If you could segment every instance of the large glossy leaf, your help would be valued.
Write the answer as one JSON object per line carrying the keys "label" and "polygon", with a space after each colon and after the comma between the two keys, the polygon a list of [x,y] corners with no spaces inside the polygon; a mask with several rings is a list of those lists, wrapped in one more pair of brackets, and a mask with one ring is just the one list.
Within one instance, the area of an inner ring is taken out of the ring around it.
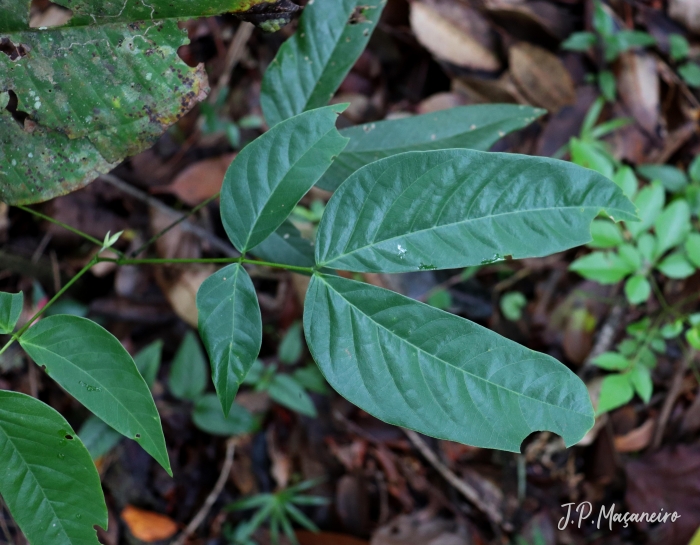
{"label": "large glossy leaf", "polygon": [[294,207],[316,182],[347,144],[347,139],[340,136],[335,126],[337,115],[345,109],[347,105],[336,105],[315,110],[301,114],[281,123],[244,148],[227,171],[223,184],[221,196],[222,218],[227,234],[234,245],[243,253],[253,248],[277,230],[291,213]]}
{"label": "large glossy leaf", "polygon": [[197,305],[199,313],[199,331],[209,356],[212,369],[212,376],[224,414],[229,414],[232,405],[239,388],[259,354],[262,342],[262,322],[260,309],[254,285],[246,270],[239,264],[232,264],[209,277],[202,285],[197,295]]}
{"label": "large glossy leaf", "polygon": [[260,258],[271,262],[301,267],[313,267],[315,264],[314,249],[312,243],[308,240],[302,237],[301,233],[288,219],[271,235],[261,243],[255,247],[253,253]]}
{"label": "large glossy leaf", "polygon": [[427,435],[476,446],[519,452],[522,440],[534,431],[548,430],[561,435],[568,446],[575,443],[594,425],[593,410],[586,387],[576,375],[551,357],[527,349],[469,321],[383,289],[338,277],[315,274],[310,284],[304,309],[304,328],[312,355],[331,386],[351,402],[371,414],[389,423],[413,429]]}
{"label": "large glossy leaf", "polygon": [[320,0],[308,3],[301,18],[297,32],[283,44],[264,76],[262,87],[261,103],[267,124],[271,127],[284,120],[308,110],[326,106],[366,46],[383,10],[386,0],[369,3],[358,0]]}
{"label": "large glossy leaf", "polygon": [[107,510],[98,474],[88,452],[68,423],[59,413],[36,399],[16,392],[0,391],[0,492],[11,513],[31,545],[99,545],[94,525],[107,529]]}
{"label": "large glossy leaf", "polygon": [[546,111],[522,105],[499,104],[487,105],[463,106],[413,117],[370,123],[341,130],[343,136],[350,138],[349,144],[316,185],[322,189],[333,191],[356,170],[372,162],[408,151],[423,151],[453,148],[463,148],[486,151],[503,136],[528,125]]}
{"label": "large glossy leaf", "polygon": [[138,442],[166,471],[171,472],[159,415],[149,389],[130,355],[115,337],[96,323],[84,318],[64,315],[56,315],[42,320],[28,330],[20,340],[20,344],[37,364],[43,367],[47,374],[92,412],[110,426],[125,436]]}
{"label": "large glossy leaf", "polygon": [[456,268],[495,262],[510,254],[514,258],[544,256],[591,241],[590,223],[602,208],[617,220],[634,219],[635,208],[614,183],[593,171],[565,162],[536,157],[458,149],[452,150],[405,153],[375,162],[359,170],[343,183],[331,199],[320,224],[316,246],[316,258],[319,266],[362,272],[402,272],[441,268]]}
{"label": "large glossy leaf", "polygon": [[21,314],[23,306],[24,297],[22,292],[15,294],[0,292],[0,334],[7,334],[12,333]]}
{"label": "large glossy leaf", "polygon": [[[186,33],[177,26],[182,19],[232,12],[250,17],[269,30],[287,21],[296,7],[286,1],[248,0],[155,0],[144,1],[64,0],[58,2],[73,10],[74,17],[66,27],[29,29],[29,1],[23,0],[0,0],[0,36],[4,42],[0,57],[0,199],[11,204],[45,200],[80,187],[112,168],[125,157],[142,151],[208,93],[207,77],[203,67],[191,68],[178,58],[177,49],[188,41]],[[17,122],[6,106],[29,115],[28,121]]]}

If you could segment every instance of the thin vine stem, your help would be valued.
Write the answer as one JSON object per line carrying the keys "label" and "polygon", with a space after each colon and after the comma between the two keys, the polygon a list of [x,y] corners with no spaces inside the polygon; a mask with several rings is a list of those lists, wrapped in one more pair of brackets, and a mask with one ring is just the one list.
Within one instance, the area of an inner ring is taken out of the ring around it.
{"label": "thin vine stem", "polygon": [[67,291],[85,274],[97,263],[99,258],[96,256],[82,269],[60,290],[47,302],[47,304],[34,314],[30,319],[18,332],[14,333],[8,342],[0,350],[0,356],[16,341],[19,340],[30,327]]}
{"label": "thin vine stem", "polygon": [[282,269],[302,273],[313,274],[316,269],[309,267],[302,267],[270,262],[249,259],[241,257],[239,258],[203,258],[181,259],[153,258],[138,259],[124,258],[102,258],[98,257],[96,262],[109,262],[120,266],[125,265],[172,264],[227,264],[240,263]]}
{"label": "thin vine stem", "polygon": [[132,252],[130,254],[132,258],[137,256],[171,230],[181,223],[186,220],[213,201],[220,197],[220,192],[217,193],[198,205],[155,235],[140,247]]}
{"label": "thin vine stem", "polygon": [[[95,238],[90,235],[71,226],[44,214],[22,205],[15,205],[15,207],[39,218],[61,227],[100,247],[103,247],[103,242]],[[121,257],[126,257],[124,253],[114,248],[109,249]]]}

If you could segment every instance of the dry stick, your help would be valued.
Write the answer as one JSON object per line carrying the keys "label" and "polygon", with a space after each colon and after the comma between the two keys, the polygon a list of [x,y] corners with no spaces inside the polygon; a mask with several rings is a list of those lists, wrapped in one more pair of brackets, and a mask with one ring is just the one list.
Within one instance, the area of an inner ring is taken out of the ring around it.
{"label": "dry stick", "polygon": [[233,70],[242,58],[245,51],[245,47],[251,36],[255,27],[252,23],[242,22],[237,30],[229,47],[225,61],[225,66],[221,76],[217,83],[208,100],[212,105],[216,102],[222,90],[229,86]]}
{"label": "dry stick", "polygon": [[504,522],[501,513],[497,511],[492,507],[482,502],[480,498],[479,492],[465,481],[461,479],[444,464],[439,460],[437,456],[423,441],[417,433],[409,429],[401,428],[411,442],[420,452],[429,463],[441,474],[443,478],[467,499],[471,503],[488,516],[491,521],[498,526],[503,526]]}
{"label": "dry stick", "polygon": [[225,461],[218,479],[215,485],[202,506],[195,516],[178,538],[173,541],[171,545],[183,545],[190,536],[197,530],[209,513],[212,507],[217,500],[223,489],[232,467],[237,439],[232,437],[227,440]]}
{"label": "dry stick", "polygon": [[674,405],[682,390],[685,373],[696,353],[692,348],[684,356],[679,363],[673,377],[671,387],[667,394],[658,419],[651,446],[652,451],[658,449],[661,445],[664,433]]}
{"label": "dry stick", "polygon": [[[100,178],[135,198],[162,212],[180,219],[184,214],[176,211],[163,203],[115,176],[110,174],[102,174]],[[180,225],[183,230],[191,233],[210,244],[214,248],[223,254],[229,257],[238,257],[240,254],[228,243],[204,229],[196,225],[184,222]]]}

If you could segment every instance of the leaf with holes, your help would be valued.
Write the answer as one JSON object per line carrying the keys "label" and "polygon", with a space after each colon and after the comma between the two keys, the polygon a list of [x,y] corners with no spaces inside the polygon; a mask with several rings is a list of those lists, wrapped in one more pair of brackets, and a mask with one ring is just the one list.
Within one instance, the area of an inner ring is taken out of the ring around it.
{"label": "leaf with holes", "polygon": [[569,163],[537,157],[457,149],[453,150],[405,153],[378,161],[360,169],[344,182],[329,202],[319,227],[316,248],[317,264],[322,267],[360,272],[378,272],[395,273],[421,270],[458,268],[494,262],[510,254],[513,258],[540,257],[591,241],[590,224],[602,209],[617,220],[635,220],[635,208],[612,181],[595,172]]}
{"label": "leaf with holes", "polygon": [[27,331],[19,341],[21,345],[34,361],[45,369],[46,373],[88,409],[110,426],[127,437],[136,440],[166,471],[171,472],[159,415],[149,389],[131,357],[115,337],[99,325],[87,319],[68,315],[58,315],[43,319]]}
{"label": "leaf with holes", "polygon": [[533,431],[548,430],[561,435],[568,446],[576,443],[594,425],[593,411],[586,387],[577,376],[553,358],[527,349],[476,324],[387,290],[339,277],[315,274],[309,287],[304,310],[304,329],[311,353],[330,385],[351,402],[379,419],[435,437],[481,447],[520,452],[521,442]]}
{"label": "leaf with holes", "polygon": [[347,144],[347,139],[340,136],[335,126],[337,117],[348,105],[335,105],[306,112],[281,123],[244,148],[238,155],[226,173],[221,192],[221,209],[223,223],[230,240],[241,253],[247,252],[262,242],[282,225],[299,201],[313,186]]}
{"label": "leaf with holes", "polygon": [[308,3],[301,18],[298,31],[283,44],[264,76],[262,87],[261,103],[266,121],[270,127],[305,111],[324,106],[328,103],[365,48],[378,22],[387,0],[370,3],[359,0],[325,0]]}
{"label": "leaf with holes", "polygon": [[16,522],[32,545],[99,545],[94,525],[107,529],[108,516],[98,473],[87,450],[66,420],[56,411],[38,400],[16,392],[0,391],[0,493]]}
{"label": "leaf with holes", "polygon": [[546,111],[528,106],[503,104],[493,105],[464,106],[412,117],[371,123],[340,130],[343,136],[350,138],[348,145],[316,185],[328,191],[335,191],[340,184],[359,168],[377,160],[410,151],[423,151],[454,148],[463,148],[486,151],[501,138],[530,124]]}
{"label": "leaf with holes", "polygon": [[260,351],[262,343],[262,318],[257,296],[252,280],[241,264],[232,264],[213,275],[202,284],[197,295],[197,305],[199,312],[199,332],[210,358],[213,379],[224,414],[228,414],[240,386],[253,365]]}
{"label": "leaf with holes", "polygon": [[287,0],[158,0],[142,1],[64,0],[57,2],[73,11],[73,17],[65,27],[29,28],[29,1],[0,0],[0,195],[0,199],[10,204],[39,202],[84,186],[102,173],[108,172],[125,157],[139,153],[206,96],[208,85],[204,67],[190,68],[178,58],[177,49],[187,42],[186,32],[177,27],[179,21],[231,12],[257,23],[267,30],[274,30],[289,20],[298,7]]}

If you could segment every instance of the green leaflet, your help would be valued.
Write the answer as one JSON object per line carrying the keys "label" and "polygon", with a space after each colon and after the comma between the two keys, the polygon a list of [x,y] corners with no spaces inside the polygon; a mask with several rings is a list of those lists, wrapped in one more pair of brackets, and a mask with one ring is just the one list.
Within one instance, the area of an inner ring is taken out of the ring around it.
{"label": "green leaflet", "polygon": [[134,361],[140,373],[143,377],[147,385],[152,388],[157,376],[161,363],[161,357],[163,344],[163,340],[156,340],[144,348],[134,356]]}
{"label": "green leaflet", "polygon": [[12,333],[22,312],[24,298],[22,292],[15,294],[0,292],[0,334],[8,334]]}
{"label": "green leaflet", "polygon": [[212,394],[208,394],[201,397],[196,401],[192,416],[195,425],[201,430],[214,435],[231,436],[249,433],[255,430],[256,426],[255,418],[244,408],[237,404],[233,404],[227,417],[221,412],[220,404],[217,400],[216,396]]}
{"label": "green leaflet", "polygon": [[347,139],[340,136],[335,126],[337,115],[345,109],[347,105],[336,105],[306,112],[281,123],[245,147],[232,163],[225,176],[221,194],[221,209],[224,226],[231,241],[238,250],[244,253],[258,245],[279,228],[302,197],[307,193],[347,144]]}
{"label": "green leaflet", "polygon": [[386,422],[416,430],[427,435],[477,446],[519,452],[521,441],[534,431],[549,430],[562,436],[567,446],[574,444],[594,425],[593,411],[586,387],[576,375],[551,357],[527,349],[469,321],[383,289],[338,277],[315,274],[310,284],[304,309],[304,329],[311,353],[331,386],[355,405]]}
{"label": "green leaflet", "polygon": [[82,424],[78,434],[93,460],[99,459],[113,449],[123,438],[121,434],[109,426],[96,416],[92,415]]}
{"label": "green leaflet", "polygon": [[171,472],[159,415],[149,389],[129,354],[115,337],[97,324],[87,319],[73,316],[58,315],[42,319],[25,333],[19,342],[32,359],[69,393],[110,426],[127,437],[138,442],[167,472]]}
{"label": "green leaflet", "polygon": [[491,105],[464,106],[407,118],[369,123],[341,130],[343,136],[350,138],[349,144],[317,184],[319,188],[334,192],[342,182],[361,167],[383,158],[410,151],[423,151],[453,148],[465,148],[485,151],[505,135],[525,127],[544,114],[544,110],[522,105],[499,104]]}
{"label": "green leaflet", "polygon": [[[171,125],[177,121],[208,93],[207,75],[202,68],[189,68],[177,55],[178,48],[187,42],[186,32],[178,28],[178,20],[233,11],[241,14],[257,6],[258,22],[270,28],[287,21],[294,10],[287,2],[270,3],[263,0],[151,0],[147,2],[128,0],[64,0],[59,3],[73,10],[74,16],[68,26],[45,29],[30,29],[28,25],[29,1],[0,0],[0,35],[8,40],[9,54],[0,55],[0,199],[10,204],[40,202],[82,187],[101,174],[110,170],[125,157],[146,149]],[[20,125],[5,108],[10,100],[10,91],[18,98],[17,110],[29,114],[30,121]]]}
{"label": "green leaflet", "polygon": [[262,342],[262,319],[255,288],[248,274],[240,264],[232,264],[211,276],[202,284],[197,295],[197,307],[199,311],[199,332],[210,358],[213,379],[224,414],[229,414],[232,405],[239,388],[259,354]]}
{"label": "green leaflet", "polygon": [[203,393],[206,388],[208,380],[206,359],[196,336],[192,331],[188,331],[185,336],[173,360],[169,377],[169,390],[177,399],[195,401]]}
{"label": "green leaflet", "polygon": [[300,267],[313,267],[315,263],[313,244],[308,240],[302,237],[301,233],[289,220],[285,220],[279,228],[265,240],[255,247],[253,253],[260,258],[265,260],[271,262]]}
{"label": "green leaflet", "polygon": [[262,86],[261,103],[266,121],[271,128],[284,120],[308,110],[325,106],[333,96],[340,85],[365,48],[378,22],[387,0],[379,0],[373,4],[355,0],[320,0],[306,5],[297,32],[283,44],[274,60],[265,73]]}
{"label": "green leaflet", "polygon": [[57,412],[40,401],[20,393],[0,390],[0,492],[16,522],[32,545],[99,545],[94,526],[99,525],[106,530],[108,521],[106,504],[102,492],[99,475],[86,449],[65,419]]}
{"label": "green leaflet", "polygon": [[278,403],[290,409],[299,413],[313,418],[317,417],[317,412],[313,402],[302,386],[292,376],[284,374],[275,374],[269,386],[268,391],[271,398]]}
{"label": "green leaflet", "polygon": [[458,268],[494,262],[510,254],[513,258],[540,257],[591,241],[590,223],[603,208],[617,221],[636,219],[634,207],[615,184],[599,174],[572,164],[544,158],[458,149],[452,150],[405,153],[375,162],[359,170],[344,182],[329,202],[319,228],[316,246],[316,257],[318,266],[360,272],[379,272],[394,273],[420,270]]}

